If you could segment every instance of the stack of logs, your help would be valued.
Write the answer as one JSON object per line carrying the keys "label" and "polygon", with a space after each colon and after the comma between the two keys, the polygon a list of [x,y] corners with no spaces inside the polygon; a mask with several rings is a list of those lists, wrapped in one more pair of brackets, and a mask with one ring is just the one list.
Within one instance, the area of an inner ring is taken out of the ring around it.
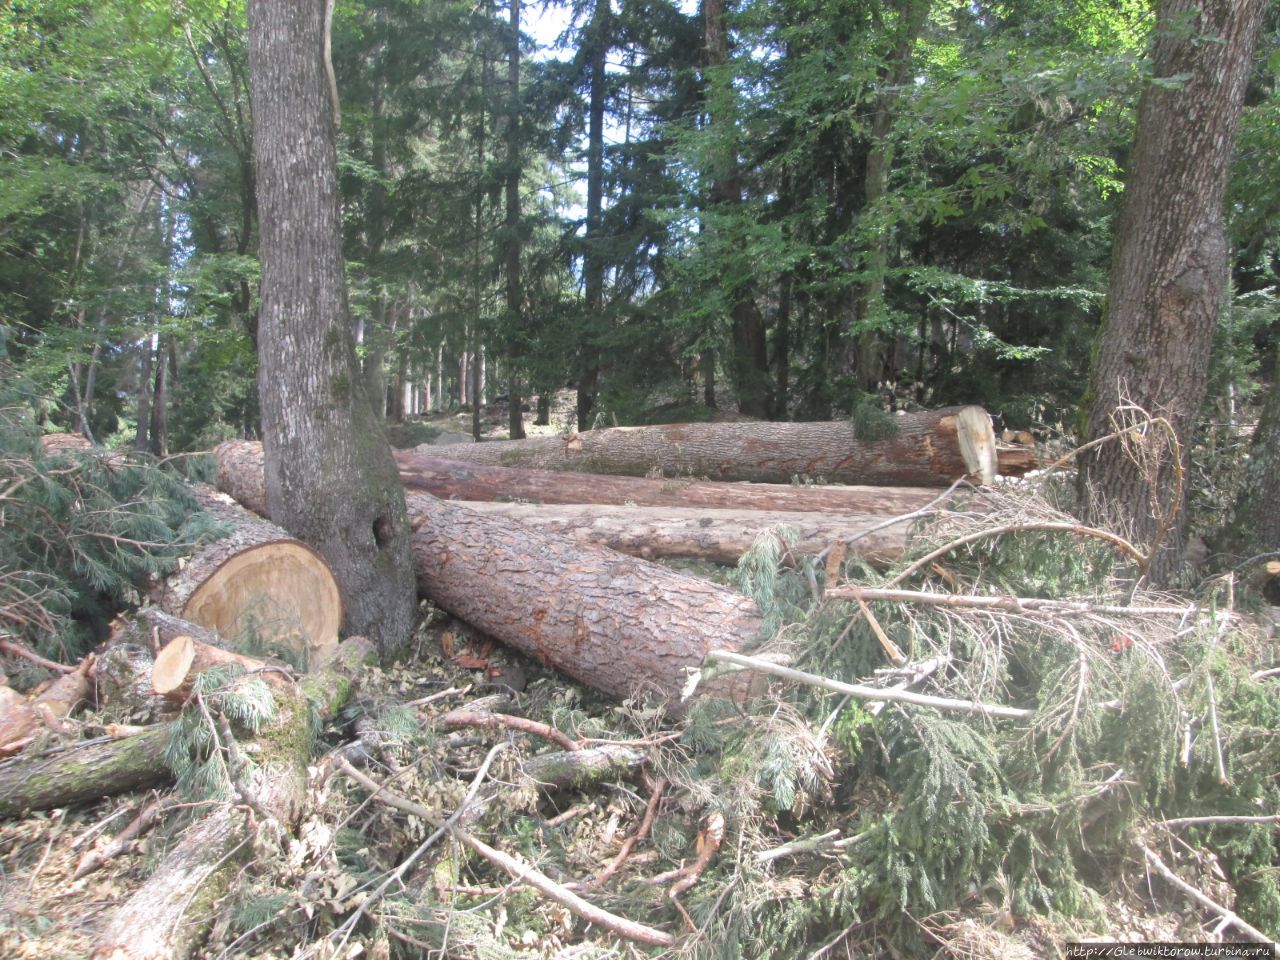
{"label": "stack of logs", "polygon": [[[652,562],[655,557],[690,557],[728,563],[783,524],[796,532],[791,552],[858,554],[873,563],[890,563],[902,553],[912,518],[942,503],[955,480],[990,483],[998,473],[1020,473],[1035,463],[1028,451],[998,449],[985,411],[970,407],[899,417],[892,438],[859,441],[848,424],[709,424],[607,430],[536,440],[451,447],[448,461],[417,451],[396,454],[408,493],[419,593],[480,630],[618,698],[648,691],[677,713],[687,676],[713,651],[739,651],[755,641],[763,620],[752,599]],[[295,825],[307,784],[307,738],[299,733],[313,709],[332,717],[375,652],[358,636],[338,644],[343,601],[324,558],[266,520],[262,450],[259,444],[232,441],[217,448],[219,492],[198,487],[196,499],[226,527],[228,535],[199,549],[176,573],[143,587],[154,604],[121,625],[104,649],[75,667],[40,661],[62,675],[27,698],[0,684],[0,757],[27,752],[0,766],[0,818],[164,783],[171,775],[162,759],[178,708],[191,701],[193,680],[210,667],[233,665],[272,686],[276,716],[258,738],[258,764],[237,763],[231,729],[224,734],[235,791],[261,824]],[[143,959],[190,956],[221,893],[252,850],[252,821],[225,804],[202,815],[143,886],[120,904],[99,935],[94,957]],[[29,746],[68,729],[64,718],[84,699],[123,708],[149,725],[106,729],[107,737],[62,752],[38,753]],[[280,661],[228,648],[228,637],[248,634],[308,671],[302,678]],[[752,673],[726,674],[699,689],[740,699],[759,687]],[[125,846],[171,801],[159,798],[120,835]],[[0,653],[40,658],[3,640]],[[788,485],[797,479],[875,486]],[[78,877],[109,853],[86,855]],[[645,479],[653,473],[713,479]]]}
{"label": "stack of logs", "polygon": [[[796,534],[791,552],[815,554],[834,547],[882,565],[901,556],[913,517],[943,501],[945,490],[959,479],[988,484],[1000,473],[1021,473],[1035,463],[1029,451],[997,446],[988,414],[977,406],[896,416],[891,437],[860,441],[848,423],[771,423],[693,424],[609,429],[558,437],[452,446],[438,459],[439,447],[396,453],[414,527],[414,553],[421,595],[480,630],[605,693],[622,698],[645,688],[673,706],[689,676],[710,649],[739,650],[755,641],[762,622],[753,602],[739,594],[649,561],[679,556],[732,564],[761,536],[786,525]],[[216,449],[219,488],[253,511],[267,514],[261,445],[232,440]],[[741,679],[709,690],[739,696],[753,688]],[[711,477],[715,480],[649,479],[654,475]],[[795,481],[862,484],[858,486],[792,485]]]}

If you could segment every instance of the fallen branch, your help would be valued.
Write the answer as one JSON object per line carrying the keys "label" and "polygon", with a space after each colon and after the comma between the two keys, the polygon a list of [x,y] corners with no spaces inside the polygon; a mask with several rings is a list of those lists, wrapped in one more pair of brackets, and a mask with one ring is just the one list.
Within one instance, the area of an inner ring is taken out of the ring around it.
{"label": "fallen branch", "polygon": [[52,661],[38,655],[21,644],[10,640],[0,639],[0,654],[22,658],[45,669],[60,673],[73,673],[78,667]]}
{"label": "fallen branch", "polygon": [[585,920],[628,940],[653,946],[672,946],[676,940],[670,934],[619,916],[592,904],[553,880],[531,865],[488,845],[460,827],[446,826],[425,807],[388,791],[381,785],[355,768],[344,759],[338,758],[338,765],[349,777],[362,785],[382,802],[419,818],[439,829],[444,828],[457,840],[487,860],[503,869],[515,879],[532,887]]}
{"label": "fallen branch", "polygon": [[681,913],[691,931],[696,931],[696,927],[688,913],[678,899],[681,894],[694,886],[705,872],[722,844],[726,827],[724,815],[716,810],[708,816],[704,827],[699,833],[697,841],[697,853],[694,863],[685,868],[684,875],[674,883],[668,893],[668,897]]}
{"label": "fallen branch", "polygon": [[77,880],[98,869],[110,860],[130,850],[137,839],[152,828],[164,812],[175,805],[177,801],[172,797],[152,799],[122,831],[103,847],[87,851],[81,858],[72,876],[72,880]]}
{"label": "fallen branch", "polygon": [[830,599],[911,603],[958,608],[990,609],[1019,613],[1043,612],[1058,616],[1106,615],[1117,616],[1187,616],[1199,612],[1198,606],[1135,606],[1096,604],[1090,602],[1021,597],[962,595],[867,587],[849,585],[829,589],[825,595]]}
{"label": "fallen branch", "polygon": [[898,702],[933,708],[945,712],[955,712],[1013,719],[1026,719],[1035,715],[1033,710],[960,699],[939,697],[902,690],[878,688],[857,684],[850,684],[783,666],[764,659],[713,649],[706,656],[707,660],[726,663],[851,696],[861,700]]}
{"label": "fallen branch", "polygon": [[886,588],[895,587],[914,574],[956,548],[987,538],[1015,532],[1060,532],[1096,538],[1112,545],[1117,551],[1128,555],[1144,569],[1148,558],[1127,540],[1109,531],[1074,523],[1051,521],[1037,521],[1033,522],[1012,523],[980,530],[960,537],[938,548],[915,561],[888,582]]}
{"label": "fallen branch", "polygon": [[643,817],[638,829],[625,840],[620,850],[605,868],[594,878],[581,885],[581,889],[587,890],[597,888],[605,883],[615,875],[629,856],[636,843],[641,842],[648,836],[662,795],[668,783],[667,778],[660,778],[654,786]]}
{"label": "fallen branch", "polygon": [[1174,818],[1160,822],[1156,825],[1170,829],[1195,826],[1220,825],[1280,824],[1280,815],[1240,816],[1219,815],[1217,816],[1205,816]]}
{"label": "fallen branch", "polygon": [[582,746],[562,732],[547,724],[521,717],[482,710],[459,708],[448,712],[442,719],[446,728],[471,727],[487,729],[504,728],[536,736],[554,743],[569,751],[578,751]]}
{"label": "fallen branch", "polygon": [[1212,911],[1229,924],[1256,941],[1272,944],[1273,955],[1280,956],[1280,946],[1270,937],[1241,918],[1233,911],[1215,902],[1202,892],[1176,875],[1172,869],[1152,850],[1144,844],[1139,844],[1149,865],[1166,880],[1204,907]]}

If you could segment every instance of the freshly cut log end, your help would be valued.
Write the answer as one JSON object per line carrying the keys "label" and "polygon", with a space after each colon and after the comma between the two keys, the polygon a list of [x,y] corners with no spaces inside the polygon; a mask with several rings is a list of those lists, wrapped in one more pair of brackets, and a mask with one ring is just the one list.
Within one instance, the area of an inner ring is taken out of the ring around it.
{"label": "freshly cut log end", "polygon": [[978,406],[965,406],[956,413],[956,432],[960,450],[971,479],[978,484],[985,486],[993,483],[999,471],[996,440],[991,418],[983,408]]}
{"label": "freshly cut log end", "polygon": [[260,641],[297,650],[307,664],[316,663],[336,645],[342,618],[342,601],[335,578],[325,560],[310,547],[238,506],[228,497],[202,487],[195,492],[203,508],[233,529],[227,538],[202,546],[178,572],[155,584],[149,592],[157,605],[172,615],[213,630],[229,638],[254,633]]}

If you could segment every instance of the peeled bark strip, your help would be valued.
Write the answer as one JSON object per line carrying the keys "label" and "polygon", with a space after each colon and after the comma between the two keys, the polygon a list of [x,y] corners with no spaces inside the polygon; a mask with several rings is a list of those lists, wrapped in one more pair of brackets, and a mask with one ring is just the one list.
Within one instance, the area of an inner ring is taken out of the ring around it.
{"label": "peeled bark strip", "polygon": [[450,459],[472,463],[564,471],[645,476],[656,470],[667,476],[704,476],[712,479],[788,483],[795,477],[824,478],[827,482],[899,486],[945,486],[966,476],[981,484],[991,483],[997,473],[996,444],[990,418],[981,407],[971,406],[892,416],[893,436],[878,440],[860,440],[849,422],[785,423],[701,423],[612,428],[556,437],[451,446]]}
{"label": "peeled bark strip", "polygon": [[[938,497],[936,488],[873,486],[802,486],[786,484],[704,481],[579,474],[543,470],[488,466],[426,455],[418,450],[394,452],[405,487],[424,491],[439,498],[466,501],[526,501],[545,504],[606,504],[661,507],[703,507],[740,510],[815,512],[897,515],[919,510]],[[261,479],[263,465],[261,444],[255,441],[233,440],[220,444],[213,452],[217,465],[217,487],[251,510],[266,516],[266,495]]]}
{"label": "peeled bark strip", "polygon": [[688,509],[587,505],[540,505],[505,503],[464,503],[465,508],[492,517],[502,517],[585,544],[594,544],[643,558],[680,558],[701,559],[723,564],[735,564],[761,534],[780,526],[790,527],[797,535],[793,552],[814,555],[834,544],[847,544],[850,552],[873,564],[886,565],[895,561],[904,553],[910,521],[901,521],[877,530],[872,529],[894,516],[846,516],[811,513]]}
{"label": "peeled bark strip", "polygon": [[78,745],[46,755],[16,758],[0,765],[0,819],[22,816],[27,812],[92,802],[103,797],[171,782],[172,774],[161,758],[169,736],[169,724],[153,727],[140,734],[116,740]]}
{"label": "peeled bark strip", "polygon": [[[498,639],[603,692],[621,698],[651,690],[674,706],[678,703],[687,668],[697,668],[708,649],[740,649],[757,636],[763,621],[752,600],[708,582],[599,547],[581,545],[421,494],[409,494],[409,511],[415,530],[413,545],[420,592],[448,611]],[[715,694],[742,698],[751,692],[754,677],[727,677]]]}
{"label": "peeled bark strip", "polygon": [[182,569],[149,587],[150,598],[167,613],[212,629],[228,637],[252,631],[262,640],[292,647],[306,653],[308,662],[316,663],[335,646],[342,619],[342,600],[329,566],[318,553],[277,526],[263,520],[207,487],[195,490],[203,509],[232,528],[229,536],[199,548]]}
{"label": "peeled bark strip", "polygon": [[[188,829],[149,879],[119,906],[100,934],[92,956],[98,960],[178,960],[194,954],[221,906],[222,897],[252,849],[254,832],[262,828],[241,807],[223,805]],[[330,716],[341,706],[361,668],[377,659],[372,644],[360,636],[346,640],[301,688],[275,689],[277,717],[256,741],[261,748],[246,782],[259,807],[288,829],[302,811],[310,750],[308,693],[324,716]]]}

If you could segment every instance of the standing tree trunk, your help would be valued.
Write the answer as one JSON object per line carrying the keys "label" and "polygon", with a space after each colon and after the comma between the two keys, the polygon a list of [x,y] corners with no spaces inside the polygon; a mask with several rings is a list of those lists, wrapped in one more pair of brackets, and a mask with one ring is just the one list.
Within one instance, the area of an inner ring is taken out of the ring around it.
{"label": "standing tree trunk", "polygon": [[[898,0],[894,45],[880,78],[881,91],[876,99],[871,127],[871,139],[865,164],[864,215],[878,216],[876,208],[887,191],[894,152],[892,132],[899,92],[911,77],[914,49],[929,12],[930,0]],[[857,338],[857,375],[860,386],[867,391],[875,391],[885,374],[885,348],[880,327],[884,308],[885,271],[888,263],[889,231],[879,225],[871,239],[866,262],[867,278],[859,289],[856,316],[864,325]]]}
{"label": "standing tree trunk", "polygon": [[602,327],[602,319],[605,264],[601,233],[603,221],[604,132],[606,65],[611,16],[610,0],[597,0],[589,28],[590,88],[588,112],[588,136],[586,238],[583,260],[585,318],[580,335],[576,410],[578,430],[590,429],[598,391],[600,355],[595,333]]}
{"label": "standing tree trunk", "polygon": [[[738,173],[735,90],[730,78],[723,73],[729,61],[727,29],[724,0],[703,0],[702,7],[706,63],[708,69],[707,104],[711,125],[719,131],[712,157],[711,206],[723,216],[734,215],[742,203],[742,187]],[[738,410],[746,415],[766,420],[770,415],[772,404],[764,318],[757,304],[749,281],[740,275],[746,270],[732,269],[728,278],[731,321],[731,341],[729,369],[737,396]]]}
{"label": "standing tree trunk", "polygon": [[[1234,510],[1228,545],[1230,549],[1244,560],[1257,557],[1276,559],[1276,553],[1280,551],[1280,426],[1280,358],[1278,356],[1274,378],[1262,416],[1253,434],[1245,480]],[[1279,584],[1272,580],[1270,591],[1275,592]],[[1253,571],[1246,568],[1244,572],[1246,576]]]}
{"label": "standing tree trunk", "polygon": [[505,189],[506,211],[506,294],[509,330],[508,360],[509,438],[515,440],[524,438],[521,384],[517,362],[522,351],[523,320],[521,281],[520,191],[521,169],[520,144],[520,30],[521,0],[509,0],[511,33],[508,66],[509,101],[506,136],[507,164]]}
{"label": "standing tree trunk", "polygon": [[[1112,432],[1115,412],[1127,403],[1169,420],[1182,448],[1182,472],[1186,469],[1195,421],[1204,398],[1213,334],[1225,296],[1228,252],[1223,223],[1223,198],[1252,55],[1265,5],[1264,0],[1160,0],[1152,56],[1152,78],[1140,101],[1135,148],[1116,240],[1105,318],[1093,364],[1087,407],[1087,434],[1090,441]],[[1145,465],[1123,445],[1112,442],[1098,447],[1084,463],[1086,509],[1122,526],[1155,550],[1148,572],[1156,582],[1168,582],[1180,567],[1184,525],[1177,464]],[[1150,430],[1142,443],[1163,443],[1158,431]]]}
{"label": "standing tree trunk", "polygon": [[388,444],[371,407],[355,352],[346,294],[336,174],[334,104],[328,100],[324,56],[324,4],[302,0],[254,0],[249,5],[252,100],[261,230],[262,287],[259,388],[262,405],[268,498],[275,521],[319,551],[330,564],[342,592],[348,632],[366,634],[386,656],[402,649],[408,643],[417,608],[404,494]]}

